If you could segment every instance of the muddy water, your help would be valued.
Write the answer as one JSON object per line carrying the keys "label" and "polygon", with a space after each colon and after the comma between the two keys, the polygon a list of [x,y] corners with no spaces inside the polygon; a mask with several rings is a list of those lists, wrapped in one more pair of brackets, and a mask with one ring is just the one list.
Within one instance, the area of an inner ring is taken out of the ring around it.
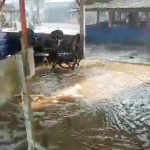
{"label": "muddy water", "polygon": [[[150,66],[118,63],[112,63],[96,60],[86,60],[82,62],[81,67],[74,71],[66,71],[56,68],[53,73],[48,69],[40,70],[34,80],[30,88],[32,93],[39,94],[45,93],[46,96],[55,95],[76,87],[76,84],[81,87],[79,90],[75,90],[72,92],[72,96],[63,97],[59,98],[59,102],[43,109],[42,105],[34,108],[36,110],[41,110],[40,107],[41,106],[43,111],[47,114],[39,121],[40,126],[44,129],[36,136],[36,140],[44,147],[48,149],[73,150],[97,150],[102,149],[111,150],[109,149],[118,150],[150,150],[150,136],[149,132],[150,128],[150,76]],[[76,91],[77,96],[73,101],[72,99]]]}
{"label": "muddy water", "polygon": [[[37,71],[37,75],[29,83],[30,93],[33,97],[32,107],[33,111],[40,111],[41,114],[34,118],[34,136],[37,142],[47,150],[51,149],[58,150],[136,150],[150,150],[150,90],[150,66],[111,62],[89,59],[91,60],[85,60],[81,62],[81,67],[73,71],[63,70],[57,67],[53,72],[50,68],[42,67]],[[6,104],[1,111],[2,113],[5,109],[5,114],[1,113],[0,120],[0,146],[9,149],[13,147],[12,149],[22,146],[21,150],[26,149],[25,131],[20,104],[20,97],[17,101]],[[1,130],[6,130],[5,138],[1,136],[3,134]],[[35,99],[36,95],[40,94],[42,94],[41,98]]]}

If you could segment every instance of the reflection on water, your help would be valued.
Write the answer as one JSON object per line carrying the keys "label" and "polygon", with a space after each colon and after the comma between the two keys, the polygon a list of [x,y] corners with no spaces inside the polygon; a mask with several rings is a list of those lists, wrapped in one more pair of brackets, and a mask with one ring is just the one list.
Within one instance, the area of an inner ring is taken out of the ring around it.
{"label": "reflection on water", "polygon": [[[150,66],[128,64],[112,63],[96,60],[85,60],[81,63],[81,67],[74,71],[74,72],[57,68],[53,72],[48,68],[43,68],[37,71],[37,76],[29,83],[30,87],[30,92],[35,95],[40,94],[44,94],[44,96],[37,96],[38,98],[34,98],[32,105],[32,109],[35,111],[42,111],[43,115],[39,117],[34,117],[34,132],[36,141],[48,150],[48,149],[61,150],[104,150],[150,150],[150,136],[149,132],[150,128],[150,99],[149,101],[150,93],[150,83],[149,79],[150,73]],[[8,113],[14,116],[13,121],[18,124],[10,131],[18,130],[23,131],[23,124],[21,120],[21,115],[19,118],[18,112],[12,114]],[[5,129],[9,134],[10,124],[5,125]],[[13,143],[19,139],[24,139],[24,137],[19,137],[9,143]],[[10,135],[14,137],[14,133]],[[9,109],[14,107],[10,106]],[[48,98],[44,98],[45,95]],[[4,129],[4,125],[2,125],[3,129]],[[0,144],[2,143],[0,138]],[[19,107],[17,106],[19,112]],[[18,120],[15,116],[17,116]]]}

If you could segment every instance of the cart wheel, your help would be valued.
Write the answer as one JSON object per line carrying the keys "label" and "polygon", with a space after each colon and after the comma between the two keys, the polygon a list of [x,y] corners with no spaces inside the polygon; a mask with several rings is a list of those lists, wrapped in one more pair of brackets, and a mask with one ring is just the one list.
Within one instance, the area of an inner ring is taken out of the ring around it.
{"label": "cart wheel", "polygon": [[54,69],[58,63],[57,62],[53,62],[52,65],[52,69]]}
{"label": "cart wheel", "polygon": [[59,66],[64,69],[70,69],[74,70],[75,64],[73,63],[58,63]]}
{"label": "cart wheel", "polygon": [[74,61],[73,62],[63,63],[58,63],[59,66],[64,69],[70,69],[74,70],[75,67],[78,62],[77,56],[76,52],[73,52],[74,56]]}

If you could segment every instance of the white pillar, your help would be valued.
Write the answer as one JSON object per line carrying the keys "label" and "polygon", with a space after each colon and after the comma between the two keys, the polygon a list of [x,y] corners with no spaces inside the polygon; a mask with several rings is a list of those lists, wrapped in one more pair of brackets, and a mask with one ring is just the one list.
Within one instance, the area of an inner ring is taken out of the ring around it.
{"label": "white pillar", "polygon": [[84,0],[80,0],[80,32],[82,39],[82,40],[83,54],[82,56],[84,59],[85,55],[85,11]]}

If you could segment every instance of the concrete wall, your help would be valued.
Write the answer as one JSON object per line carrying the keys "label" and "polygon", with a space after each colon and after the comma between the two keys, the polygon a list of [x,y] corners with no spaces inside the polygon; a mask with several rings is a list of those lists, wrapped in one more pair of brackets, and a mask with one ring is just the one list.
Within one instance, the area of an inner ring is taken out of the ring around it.
{"label": "concrete wall", "polygon": [[[18,64],[20,60],[16,59],[16,58],[14,55],[13,57],[5,59],[0,61],[0,106],[6,102],[10,100],[14,97],[14,94],[18,94],[20,91],[20,86],[19,82],[20,82],[19,78],[18,69]],[[27,75],[28,79],[33,77],[35,73],[34,59],[33,56],[33,49],[28,49],[31,51],[28,53],[29,67],[29,73]]]}
{"label": "concrete wall", "polygon": [[1,105],[12,98],[13,95],[19,92],[19,79],[18,75],[17,62],[15,57],[10,57],[12,58],[3,59],[5,60],[0,61],[0,105]]}

